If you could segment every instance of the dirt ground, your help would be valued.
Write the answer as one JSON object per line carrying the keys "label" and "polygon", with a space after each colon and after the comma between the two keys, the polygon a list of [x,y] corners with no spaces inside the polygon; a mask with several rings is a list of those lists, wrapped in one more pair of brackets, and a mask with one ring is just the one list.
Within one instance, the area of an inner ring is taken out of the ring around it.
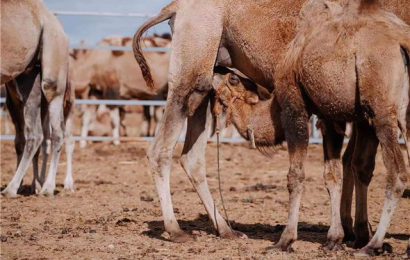
{"label": "dirt ground", "polygon": [[[323,167],[321,146],[311,146],[307,163],[305,189],[301,210],[299,229],[299,239],[294,245],[295,253],[283,253],[268,248],[277,241],[286,222],[288,199],[286,180],[288,161],[286,150],[280,149],[270,159],[257,151],[248,149],[248,145],[225,145],[221,146],[222,158],[221,162],[223,189],[226,204],[233,227],[247,234],[248,240],[223,240],[215,236],[203,207],[178,162],[178,156],[174,156],[174,165],[172,179],[173,203],[182,228],[196,235],[196,242],[177,244],[167,241],[168,237],[163,228],[161,212],[152,179],[149,173],[146,156],[147,143],[126,143],[116,147],[110,144],[98,143],[81,150],[76,145],[74,171],[76,193],[65,193],[62,188],[65,172],[65,156],[62,157],[59,169],[57,193],[53,198],[36,196],[22,196],[16,199],[1,198],[1,259],[182,259],[202,258],[207,259],[271,259],[310,259],[325,258],[340,259],[353,258],[354,250],[348,247],[343,251],[327,253],[320,246],[325,243],[329,220],[330,206],[322,175]],[[394,253],[383,258],[399,258],[405,251],[410,232],[410,198],[402,198],[385,241],[393,245]],[[370,221],[374,230],[377,226],[383,203],[385,180],[384,174],[385,170],[379,154],[374,179],[370,187],[369,206]],[[1,142],[1,185],[2,189],[11,180],[15,167],[15,158],[13,142]],[[217,199],[216,156],[216,146],[210,143],[207,153],[208,178],[212,193]],[[24,182],[28,185],[31,181],[31,169]],[[181,148],[179,144],[176,154],[180,154]]]}

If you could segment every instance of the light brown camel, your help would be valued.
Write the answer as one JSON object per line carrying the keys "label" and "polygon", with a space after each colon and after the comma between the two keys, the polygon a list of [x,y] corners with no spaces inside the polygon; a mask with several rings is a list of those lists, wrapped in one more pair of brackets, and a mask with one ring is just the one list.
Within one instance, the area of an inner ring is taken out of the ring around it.
{"label": "light brown camel", "polygon": [[[159,91],[156,93],[147,88],[141,73],[136,73],[137,64],[131,52],[121,51],[116,50],[110,51],[109,50],[91,50],[75,51],[70,61],[71,81],[76,91],[76,96],[85,99],[95,98],[102,99],[129,99],[152,100],[165,100],[167,89],[167,77],[169,61],[169,53],[165,52],[151,52],[147,53],[147,58],[150,65],[154,67],[154,75],[155,83]],[[167,48],[170,44],[170,39],[169,35],[156,36],[144,38],[144,46],[151,47]],[[88,134],[96,108],[92,106],[88,106],[84,108],[81,136],[85,138]],[[120,108],[116,106],[109,106],[110,114],[113,125],[113,138],[119,138],[120,134]],[[123,38],[120,37],[104,38],[99,45],[108,46],[112,46],[127,47],[131,46],[132,39],[127,37]],[[145,131],[147,135],[152,134],[155,124],[150,112],[150,108],[147,105],[144,109],[144,118],[147,122]],[[86,140],[81,140],[80,147],[86,147]],[[114,144],[118,145],[120,141],[116,140]]]}
{"label": "light brown camel", "polygon": [[[275,94],[282,110],[281,114],[282,124],[286,130],[286,140],[288,144],[290,159],[290,200],[291,210],[289,216],[292,221],[285,230],[286,236],[281,238],[280,244],[285,245],[296,239],[297,234],[296,230],[300,200],[303,188],[304,164],[308,144],[307,121],[310,113],[314,113],[334,124],[339,124],[345,121],[354,121],[357,129],[355,148],[358,152],[353,152],[353,161],[360,161],[363,166],[368,162],[372,162],[377,151],[377,146],[380,141],[388,176],[387,181],[386,197],[380,222],[376,232],[370,241],[359,253],[366,254],[373,254],[382,247],[385,234],[390,224],[391,218],[403,192],[408,175],[398,141],[397,129],[406,134],[406,110],[408,105],[409,77],[406,62],[410,48],[410,27],[392,14],[384,11],[376,0],[350,0],[340,13],[326,22],[312,15],[304,17],[294,40],[291,44],[283,64],[278,66]],[[335,132],[327,145],[333,148],[325,167],[325,177],[332,202],[332,218],[340,207],[341,185],[341,175],[340,153],[344,136]],[[343,238],[343,230],[334,230],[338,239]],[[356,174],[363,178],[362,173],[356,169]]]}
{"label": "light brown camel", "polygon": [[[291,6],[287,1],[224,1],[215,0],[203,2],[188,0],[178,0],[165,7],[158,16],[145,23],[134,36],[134,53],[149,86],[153,86],[148,65],[145,61],[139,41],[146,30],[162,21],[169,20],[173,34],[169,79],[170,88],[167,106],[154,142],[151,146],[148,155],[160,200],[166,230],[170,235],[172,241],[182,242],[191,238],[181,230],[175,217],[172,205],[169,184],[173,151],[185,120],[188,116],[188,132],[181,160],[182,165],[203,203],[214,226],[222,237],[234,237],[241,234],[231,231],[217,210],[214,215],[215,205],[207,185],[204,153],[206,148],[207,133],[210,117],[206,117],[207,104],[211,87],[214,65],[221,65],[235,67],[258,83],[272,89],[276,63],[280,58],[287,44],[294,36],[296,17],[304,0],[293,2]],[[192,35],[198,36],[192,39]]]}
{"label": "light brown camel", "polygon": [[[41,194],[54,195],[56,173],[65,131],[64,108],[65,98],[67,91],[68,57],[68,40],[64,33],[62,26],[54,15],[48,11],[41,0],[25,1],[4,0],[1,4],[1,80],[0,84],[6,84],[9,100],[20,104],[18,111],[12,110],[11,115],[15,112],[20,118],[18,122],[24,121],[24,125],[18,126],[25,131],[17,131],[16,146],[19,159],[18,167],[15,175],[2,194],[9,197],[15,197],[24,176],[43,139],[43,132],[41,122],[41,113],[42,95],[44,95],[49,123],[46,128],[51,127],[50,137],[51,143],[51,162],[47,178],[41,189]],[[30,92],[22,92],[23,83],[29,85]]]}

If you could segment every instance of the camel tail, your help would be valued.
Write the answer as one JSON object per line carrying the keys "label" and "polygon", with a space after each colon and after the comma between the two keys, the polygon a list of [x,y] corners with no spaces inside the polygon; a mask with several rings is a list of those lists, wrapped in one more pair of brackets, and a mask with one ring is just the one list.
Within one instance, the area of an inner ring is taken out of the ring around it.
{"label": "camel tail", "polygon": [[141,39],[144,33],[150,28],[164,21],[172,18],[176,14],[177,8],[177,2],[173,1],[172,3],[162,9],[158,16],[154,17],[150,19],[141,26],[135,34],[133,40],[133,50],[134,56],[140,68],[145,81],[147,85],[150,89],[154,89],[154,83],[151,71],[145,58],[142,51],[141,43]]}

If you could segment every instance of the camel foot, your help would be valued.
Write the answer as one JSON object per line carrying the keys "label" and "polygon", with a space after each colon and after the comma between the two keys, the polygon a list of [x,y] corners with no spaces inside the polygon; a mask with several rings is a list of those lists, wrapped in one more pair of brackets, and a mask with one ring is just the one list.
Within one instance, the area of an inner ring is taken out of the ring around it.
{"label": "camel foot", "polygon": [[31,194],[37,194],[39,193],[41,189],[41,185],[40,182],[36,181],[34,181],[31,186],[30,191]]}
{"label": "camel foot", "polygon": [[410,258],[410,245],[407,249],[407,258]]}
{"label": "camel foot", "polygon": [[355,253],[354,254],[355,257],[367,257],[378,256],[383,254],[386,253],[390,254],[393,253],[393,249],[391,245],[388,243],[383,243],[382,247],[378,248],[377,248],[370,246],[366,246]]}
{"label": "camel foot", "polygon": [[40,192],[39,194],[42,196],[51,197],[55,196],[54,195],[54,189],[45,187],[43,187],[43,188]]}
{"label": "camel foot", "polygon": [[280,250],[285,252],[292,253],[294,252],[294,249],[292,248],[293,240],[284,240],[280,239],[280,241],[271,247],[270,247],[271,249]]}
{"label": "camel foot", "polygon": [[75,187],[73,181],[65,181],[64,184],[64,190],[67,191],[71,192],[75,192]]}
{"label": "camel foot", "polygon": [[248,238],[247,235],[239,231],[234,230],[230,230],[230,231],[220,234],[220,237],[224,239],[232,239],[230,240],[239,239],[246,239]]}
{"label": "camel foot", "polygon": [[179,232],[170,234],[170,241],[174,242],[175,243],[182,243],[191,242],[195,240],[194,236],[185,232],[181,231]]}
{"label": "camel foot", "polygon": [[323,250],[328,251],[333,251],[333,252],[337,251],[344,250],[344,248],[340,242],[334,241],[329,241],[331,240],[327,241],[325,245],[322,246]]}
{"label": "camel foot", "polygon": [[17,192],[10,191],[7,187],[6,189],[1,192],[1,195],[7,198],[17,198],[18,196]]}

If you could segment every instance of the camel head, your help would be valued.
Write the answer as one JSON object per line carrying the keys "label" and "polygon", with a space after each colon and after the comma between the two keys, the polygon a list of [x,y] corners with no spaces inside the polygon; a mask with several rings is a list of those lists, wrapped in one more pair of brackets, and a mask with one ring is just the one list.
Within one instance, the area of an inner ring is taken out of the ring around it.
{"label": "camel head", "polygon": [[242,137],[250,141],[253,147],[261,147],[274,146],[281,143],[284,139],[283,132],[280,121],[280,110],[277,102],[274,96],[265,89],[239,73],[225,68],[221,69],[217,69],[213,81],[213,85],[215,92],[215,99],[213,112],[217,119],[216,123],[220,129],[223,124],[226,126],[233,123]]}

